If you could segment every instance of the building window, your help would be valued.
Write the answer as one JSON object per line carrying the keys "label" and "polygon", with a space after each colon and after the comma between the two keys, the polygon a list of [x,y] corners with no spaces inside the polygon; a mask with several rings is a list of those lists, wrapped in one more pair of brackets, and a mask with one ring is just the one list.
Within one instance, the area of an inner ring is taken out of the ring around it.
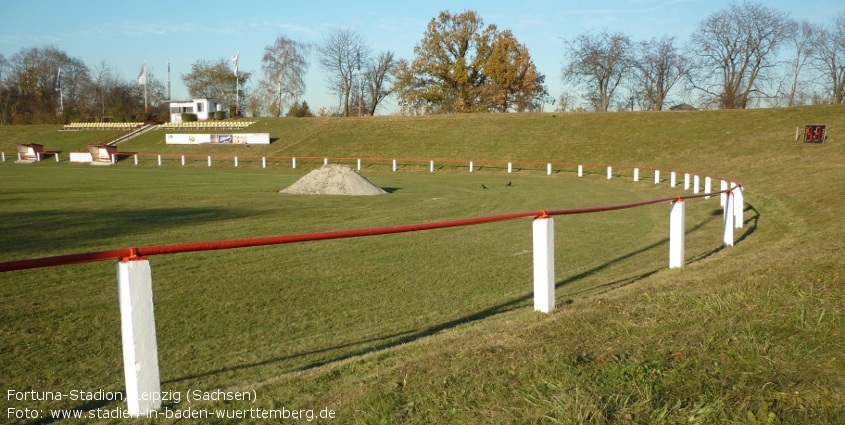
{"label": "building window", "polygon": [[203,105],[202,103],[198,103],[196,104],[197,110],[198,114],[199,113],[203,112]]}

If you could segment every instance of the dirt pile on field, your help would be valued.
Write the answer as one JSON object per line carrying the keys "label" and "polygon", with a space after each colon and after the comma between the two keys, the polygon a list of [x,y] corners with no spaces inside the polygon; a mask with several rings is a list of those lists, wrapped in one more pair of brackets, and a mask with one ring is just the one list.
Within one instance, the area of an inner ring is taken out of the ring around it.
{"label": "dirt pile on field", "polygon": [[279,192],[286,194],[325,195],[342,195],[361,196],[376,195],[388,193],[364,177],[351,167],[338,164],[326,164],[320,168],[312,171],[298,180],[294,184]]}

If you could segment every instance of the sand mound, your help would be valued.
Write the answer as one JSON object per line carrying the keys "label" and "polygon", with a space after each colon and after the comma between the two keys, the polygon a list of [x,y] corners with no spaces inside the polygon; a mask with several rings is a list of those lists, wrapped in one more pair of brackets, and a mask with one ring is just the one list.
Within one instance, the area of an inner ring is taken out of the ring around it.
{"label": "sand mound", "polygon": [[326,164],[320,168],[312,171],[298,180],[294,184],[279,192],[287,194],[326,195],[351,195],[355,196],[368,195],[375,195],[388,193],[372,183],[351,167],[337,164]]}

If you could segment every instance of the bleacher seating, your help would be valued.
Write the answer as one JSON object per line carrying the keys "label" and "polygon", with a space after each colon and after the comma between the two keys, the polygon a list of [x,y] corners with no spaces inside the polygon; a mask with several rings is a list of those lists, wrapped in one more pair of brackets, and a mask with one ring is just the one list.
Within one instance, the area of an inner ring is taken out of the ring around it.
{"label": "bleacher seating", "polygon": [[63,126],[62,130],[127,130],[140,127],[145,124],[142,122],[116,122],[94,123],[87,123],[75,122]]}
{"label": "bleacher seating", "polygon": [[159,129],[242,129],[255,123],[252,121],[196,121],[192,122],[176,122],[166,123],[159,125]]}

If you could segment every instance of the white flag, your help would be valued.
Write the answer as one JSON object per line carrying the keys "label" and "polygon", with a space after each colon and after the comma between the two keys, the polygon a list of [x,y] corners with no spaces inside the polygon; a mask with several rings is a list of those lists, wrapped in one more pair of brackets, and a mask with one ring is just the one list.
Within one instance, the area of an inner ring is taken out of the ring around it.
{"label": "white flag", "polygon": [[233,57],[232,55],[232,60],[234,63],[234,74],[236,77],[238,73],[239,57],[239,50]]}
{"label": "white flag", "polygon": [[58,71],[57,78],[55,88],[56,91],[60,91],[61,89],[61,69],[59,66]]}
{"label": "white flag", "polygon": [[146,84],[146,70],[145,63],[143,63],[141,69],[140,74],[138,78],[138,83],[141,84]]}

